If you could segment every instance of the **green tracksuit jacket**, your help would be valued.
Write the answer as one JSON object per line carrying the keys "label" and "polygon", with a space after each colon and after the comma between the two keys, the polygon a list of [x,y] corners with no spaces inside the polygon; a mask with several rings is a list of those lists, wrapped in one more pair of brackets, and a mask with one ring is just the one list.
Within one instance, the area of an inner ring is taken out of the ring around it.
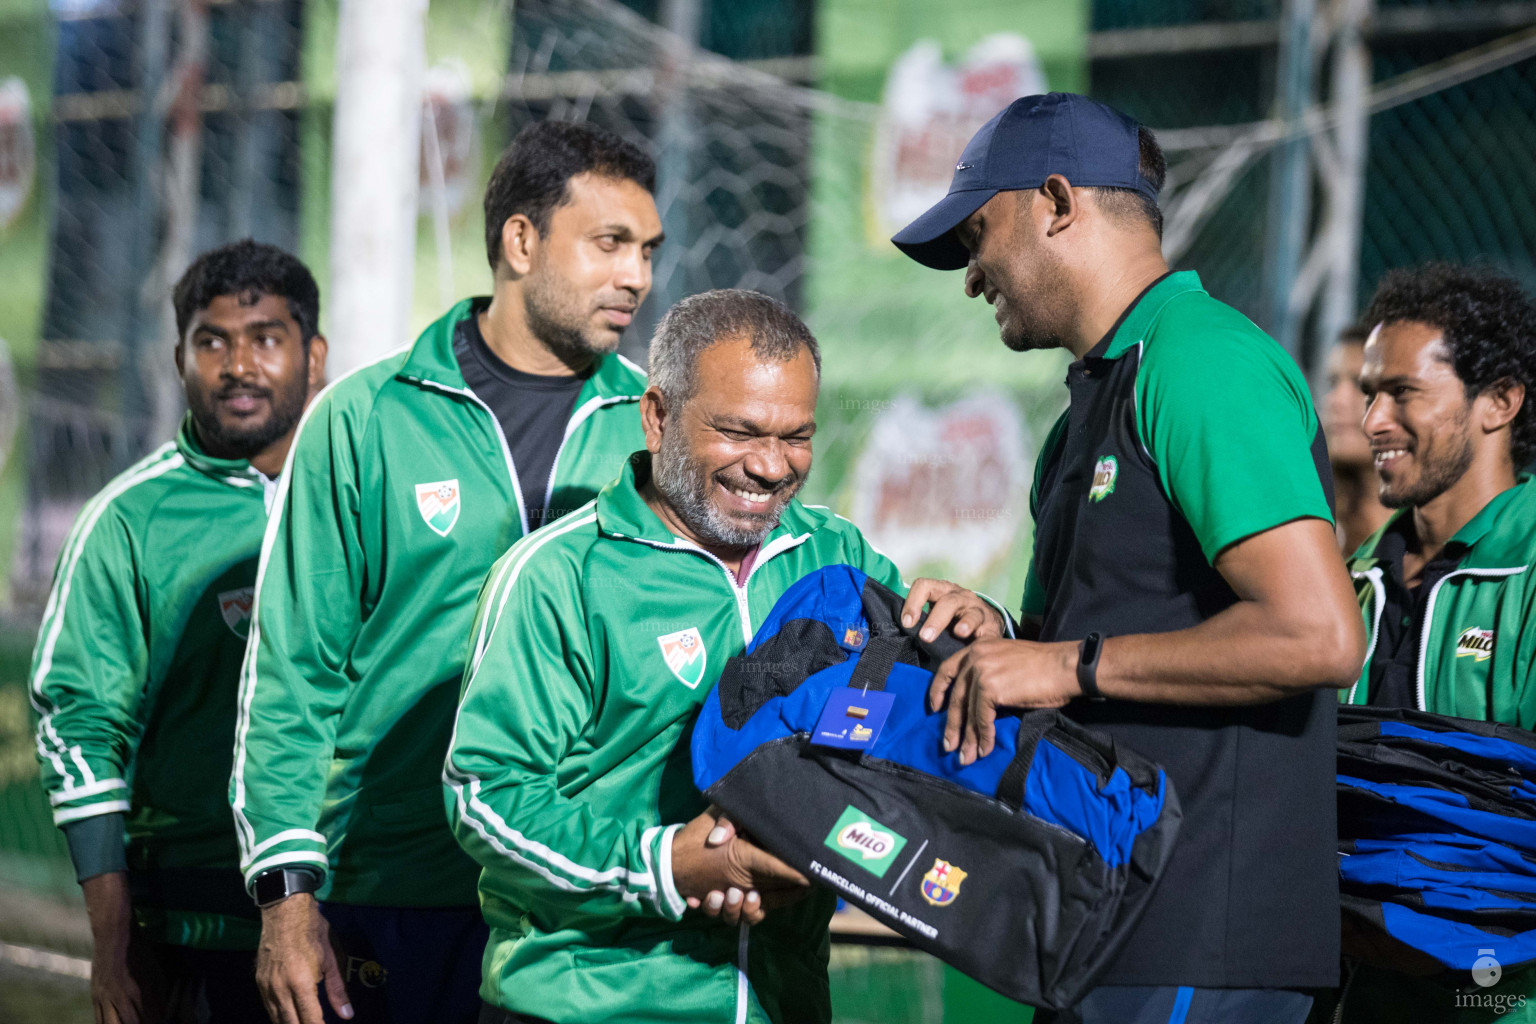
{"label": "green tracksuit jacket", "polygon": [[155,929],[167,942],[214,947],[254,947],[255,924],[218,916],[218,907],[246,903],[236,869],[238,856],[226,798],[239,671],[245,647],[257,560],[265,527],[267,480],[245,461],[216,460],[201,452],[186,421],[177,437],[119,476],[84,506],[62,550],[34,654],[31,681],[43,782],[59,825],[126,811],[128,864],[137,881],[148,883],[153,896],[138,900],[141,911],[156,910]]}
{"label": "green tracksuit jacket", "polygon": [[[1417,670],[1418,709],[1468,719],[1496,721],[1536,730],[1536,682],[1531,675],[1536,662],[1536,487],[1530,474],[1521,474],[1515,486],[1497,496],[1451,538],[1470,547],[1459,566],[1440,580],[1428,596]],[[1355,685],[1341,696],[1344,703],[1368,703],[1369,671],[1384,606],[1387,567],[1373,556],[1386,526],[1362,545],[1349,562],[1369,637],[1367,661]],[[1402,509],[1392,518],[1412,513]]]}
{"label": "green tracksuit jacket", "polygon": [[835,900],[821,890],[750,929],[728,927],[686,908],[671,882],[670,850],[674,831],[706,807],[692,783],[687,737],[695,715],[727,660],[740,652],[785,589],[822,565],[849,563],[891,587],[903,588],[896,568],[849,523],[820,508],[790,503],[741,585],[717,558],[670,533],[636,492],[636,476],[649,474],[644,453],[590,505],[515,545],[495,566],[482,593],[455,728],[443,776],[459,841],[481,865],[481,906],[491,930],[480,995],[492,1004],[566,1024],[618,1021],[810,1022],[829,1019],[827,923]]}
{"label": "green tracksuit jacket", "polygon": [[[247,885],[259,873],[279,865],[312,866],[328,872],[323,897],[338,903],[391,906],[461,906],[475,903],[475,866],[458,847],[445,821],[440,778],[476,597],[489,568],[526,530],[526,515],[510,451],[497,418],[466,386],[452,350],[454,329],[472,307],[466,299],[424,332],[413,347],[340,378],[315,399],[298,430],[265,539],[247,657],[242,676],[230,791]],[[546,507],[569,510],[588,501],[643,441],[637,408],[645,374],[620,356],[602,357],[580,392],[551,475]]]}

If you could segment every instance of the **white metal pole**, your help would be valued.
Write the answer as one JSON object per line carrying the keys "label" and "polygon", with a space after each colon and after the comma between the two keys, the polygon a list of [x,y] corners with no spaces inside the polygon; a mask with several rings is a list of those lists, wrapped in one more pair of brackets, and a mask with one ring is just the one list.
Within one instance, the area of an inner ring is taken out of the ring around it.
{"label": "white metal pole", "polygon": [[[158,312],[159,338],[177,342],[175,315],[169,300],[173,286],[194,258],[201,201],[202,119],[199,104],[206,72],[209,38],[209,20],[206,0],[181,0],[178,18],[178,53],[163,91],[170,94],[166,122],[168,141],[163,173],[164,229],[147,304]],[[173,437],[185,406],[179,382],[169,371],[169,347],[158,344],[144,352],[142,365],[149,402],[150,427],[148,436],[157,440]]]}
{"label": "white metal pole", "polygon": [[669,244],[659,249],[654,267],[653,292],[643,309],[635,330],[625,339],[626,355],[641,361],[657,322],[671,305],[686,296],[690,285],[687,260],[693,233],[687,192],[693,179],[693,155],[698,143],[690,93],[690,65],[699,42],[702,23],[702,0],[662,0],[657,19],[666,32],[658,55],[658,130],[655,137],[657,176],[655,200]]}
{"label": "white metal pole", "polygon": [[1336,119],[1335,144],[1338,166],[1330,184],[1330,229],[1331,269],[1324,282],[1318,320],[1319,340],[1324,348],[1336,340],[1341,330],[1359,314],[1357,295],[1369,122],[1367,102],[1372,76],[1369,49],[1361,29],[1371,14],[1373,0],[1338,0],[1340,17],[1335,21],[1337,36],[1332,70],[1333,112]]}
{"label": "white metal pole", "polygon": [[426,0],[340,0],[336,62],[337,89],[333,131],[329,294],[324,297],[325,323],[330,345],[330,377],[372,360],[408,342],[415,250]]}
{"label": "white metal pole", "polygon": [[[1311,186],[1308,139],[1297,133],[1274,148],[1269,198],[1265,279],[1267,329],[1294,356],[1300,356],[1301,325],[1291,308],[1290,296],[1303,259],[1311,209]],[[1274,115],[1291,127],[1297,124],[1307,108],[1313,91],[1311,29],[1317,0],[1283,0],[1281,23],[1281,40]]]}

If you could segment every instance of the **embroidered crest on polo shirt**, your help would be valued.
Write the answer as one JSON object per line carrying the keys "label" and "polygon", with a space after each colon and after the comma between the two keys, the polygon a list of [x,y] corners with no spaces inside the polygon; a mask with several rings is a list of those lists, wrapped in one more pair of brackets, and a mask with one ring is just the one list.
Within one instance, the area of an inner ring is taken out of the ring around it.
{"label": "embroidered crest on polo shirt", "polygon": [[1113,455],[1100,457],[1096,462],[1089,497],[1094,502],[1101,502],[1114,492],[1118,473],[1118,464],[1116,459]]}

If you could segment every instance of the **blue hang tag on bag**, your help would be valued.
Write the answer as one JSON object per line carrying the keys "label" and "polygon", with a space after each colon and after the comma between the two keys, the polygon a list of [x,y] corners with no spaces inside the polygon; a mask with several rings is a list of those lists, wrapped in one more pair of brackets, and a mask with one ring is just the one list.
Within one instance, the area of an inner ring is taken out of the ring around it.
{"label": "blue hang tag on bag", "polygon": [[864,750],[873,746],[893,707],[895,695],[885,691],[841,687],[831,693],[812,734],[811,741],[813,745],[852,750]]}

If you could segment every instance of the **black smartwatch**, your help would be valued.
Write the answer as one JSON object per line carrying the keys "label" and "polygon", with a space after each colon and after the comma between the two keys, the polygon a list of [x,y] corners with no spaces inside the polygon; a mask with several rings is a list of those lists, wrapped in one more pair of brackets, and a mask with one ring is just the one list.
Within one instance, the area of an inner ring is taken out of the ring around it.
{"label": "black smartwatch", "polygon": [[1098,687],[1096,680],[1096,672],[1104,637],[1096,631],[1088,634],[1080,644],[1076,674],[1082,694],[1091,701],[1101,701],[1105,699]]}
{"label": "black smartwatch", "polygon": [[263,872],[255,878],[251,888],[251,893],[258,908],[264,909],[294,894],[316,892],[321,886],[321,877],[311,870],[293,867],[281,867]]}

